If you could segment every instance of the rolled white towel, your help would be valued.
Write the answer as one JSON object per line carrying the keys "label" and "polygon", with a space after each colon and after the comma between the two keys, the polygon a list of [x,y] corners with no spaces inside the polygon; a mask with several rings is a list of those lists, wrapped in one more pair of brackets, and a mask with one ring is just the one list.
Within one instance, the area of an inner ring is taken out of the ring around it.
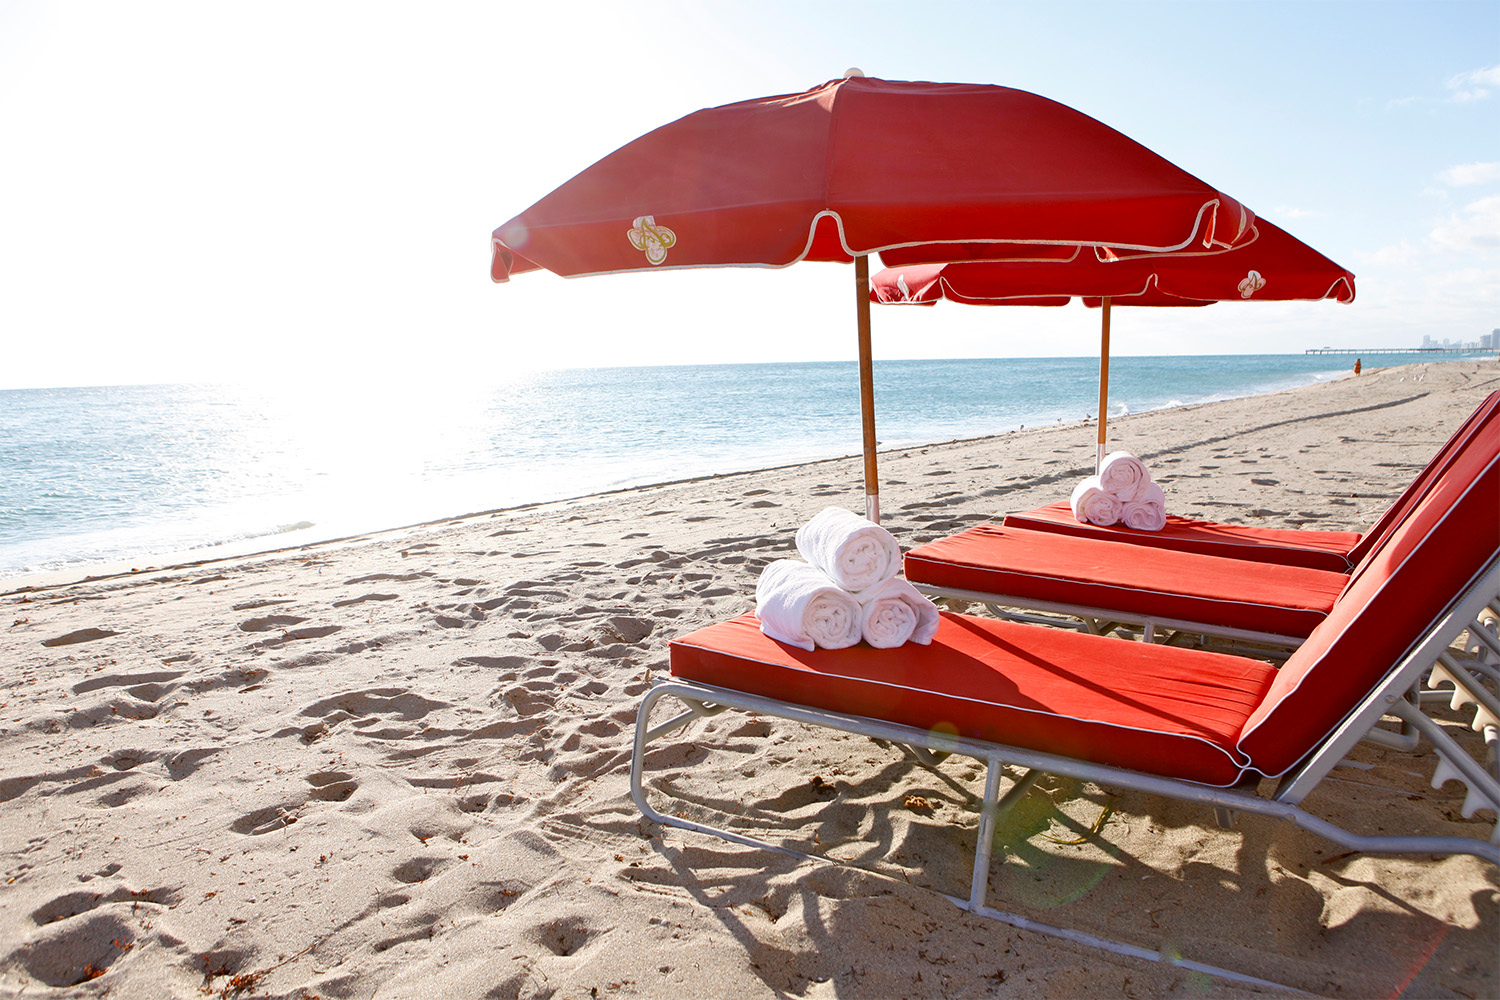
{"label": "rolled white towel", "polygon": [[1090,476],[1082,480],[1075,486],[1071,498],[1072,508],[1076,519],[1082,523],[1089,523],[1100,526],[1111,526],[1119,521],[1122,513],[1122,504],[1114,495],[1103,488],[1098,476]]}
{"label": "rolled white towel", "polygon": [[1139,459],[1129,452],[1117,451],[1105,456],[1099,468],[1098,475],[1102,488],[1124,503],[1141,499],[1143,492],[1152,482],[1150,473]]}
{"label": "rolled white towel", "polygon": [[796,536],[797,549],[807,561],[827,575],[837,585],[858,597],[862,592],[881,585],[896,576],[902,567],[899,545],[889,531],[846,509],[828,507],[799,529]]}
{"label": "rolled white towel", "polygon": [[1163,491],[1159,485],[1151,483],[1139,499],[1122,504],[1121,522],[1129,528],[1148,531],[1160,531],[1165,527],[1166,521],[1165,503]]}
{"label": "rolled white towel", "polygon": [[875,648],[892,648],[910,641],[925,645],[930,643],[937,631],[939,623],[939,614],[934,604],[923,596],[906,580],[897,578],[891,580],[870,592],[861,602],[863,613],[862,632],[864,640]]}
{"label": "rolled white towel", "polygon": [[859,642],[862,634],[862,610],[859,602],[815,567],[797,560],[785,559],[772,562],[761,572],[756,589],[757,612],[763,633],[772,638],[810,651],[817,647],[836,649],[852,646]]}

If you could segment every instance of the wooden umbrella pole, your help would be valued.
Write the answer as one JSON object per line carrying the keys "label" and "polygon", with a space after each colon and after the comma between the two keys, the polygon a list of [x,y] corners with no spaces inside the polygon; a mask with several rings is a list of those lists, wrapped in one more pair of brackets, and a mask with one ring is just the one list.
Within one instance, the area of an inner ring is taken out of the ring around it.
{"label": "wooden umbrella pole", "polygon": [[871,318],[869,294],[869,268],[867,255],[859,255],[854,258],[856,287],[858,334],[860,396],[861,404],[866,502],[866,517],[875,524],[880,522],[879,491],[876,452],[876,434],[874,410],[872,351],[871,342]]}
{"label": "wooden umbrella pole", "polygon": [[1096,473],[1100,471],[1105,454],[1110,346],[1110,332],[1111,298],[1107,296],[1102,298],[1102,315],[1100,361],[1099,390],[1097,428]]}

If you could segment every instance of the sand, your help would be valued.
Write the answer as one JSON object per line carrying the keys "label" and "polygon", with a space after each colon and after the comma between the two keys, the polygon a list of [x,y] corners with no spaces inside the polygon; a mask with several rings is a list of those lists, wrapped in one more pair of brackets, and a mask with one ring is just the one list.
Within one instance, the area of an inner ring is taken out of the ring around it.
{"label": "sand", "polygon": [[[290,550],[0,592],[0,995],[35,997],[1024,997],[1283,996],[1286,992],[1109,953],[965,914],[941,894],[966,894],[982,768],[959,757],[928,771],[897,746],[734,712],[694,724],[689,738],[652,751],[649,779],[657,806],[717,810],[788,846],[824,851],[849,865],[816,863],[645,822],[627,795],[635,710],[677,634],[750,609],[757,570],[792,551],[794,530],[828,504],[863,510],[859,461],[844,459],[476,515]],[[1317,995],[1356,997],[1499,995],[1500,892],[1494,867],[1470,857],[1364,857],[1258,816],[1222,831],[1206,808],[1049,779],[1030,792],[1003,831],[988,902],[1036,920],[1177,954]],[[1374,520],[1482,397],[1500,386],[1495,363],[1446,363],[1387,369],[1283,394],[1132,416],[1113,423],[1110,444],[1137,452],[1157,475],[1172,512],[1246,523],[1361,529]],[[1094,428],[1072,424],[883,454],[885,522],[906,548],[997,515],[1061,499],[1092,466]],[[1460,817],[1461,786],[1429,787],[1430,757],[1362,747],[1308,802],[1315,811],[1359,828],[1474,835],[1486,826]]]}

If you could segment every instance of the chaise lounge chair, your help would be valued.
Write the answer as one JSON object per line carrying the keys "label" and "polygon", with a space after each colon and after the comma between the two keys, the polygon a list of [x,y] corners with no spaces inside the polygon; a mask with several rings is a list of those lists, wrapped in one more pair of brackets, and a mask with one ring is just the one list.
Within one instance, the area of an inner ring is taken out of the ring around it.
{"label": "chaise lounge chair", "polygon": [[1500,412],[1500,390],[1489,395],[1450,437],[1397,500],[1366,533],[1275,528],[1225,523],[1169,515],[1164,530],[1146,533],[1118,526],[1103,527],[1077,521],[1069,502],[1063,501],[1024,512],[1007,514],[1003,522],[1006,527],[1055,532],[1092,539],[1121,541],[1175,550],[1346,573],[1351,571],[1380,539],[1394,527],[1426,493],[1435,479],[1482,428],[1495,420]]}
{"label": "chaise lounge chair", "polygon": [[[1437,758],[1436,785],[1455,777],[1468,787],[1463,816],[1483,809],[1500,815],[1500,780],[1493,762],[1482,764],[1422,710],[1411,689],[1463,633],[1500,658],[1500,641],[1480,619],[1500,614],[1500,460],[1493,457],[1467,478],[1445,476],[1372,551],[1323,619],[1282,666],[1201,650],[1149,644],[945,612],[936,639],[928,646],[803,651],[766,638],[752,614],[709,626],[670,644],[671,679],[651,688],[639,709],[631,776],[632,795],[643,815],[658,823],[712,834],[732,842],[787,850],[744,834],[656,810],[648,801],[643,769],[647,744],[699,717],[735,709],[900,743],[932,753],[967,755],[988,764],[969,896],[952,900],[969,911],[1042,931],[1080,938],[985,906],[995,818],[1044,773],[1211,805],[1222,819],[1239,811],[1284,819],[1359,853],[1470,854],[1500,865],[1500,831],[1488,820],[1489,841],[1457,836],[1409,836],[1352,832],[1303,809],[1302,802],[1352,746],[1391,714],[1426,736]],[[1474,709],[1474,728],[1499,725],[1490,692],[1471,690],[1467,673],[1453,673],[1454,702]],[[668,696],[687,706],[684,713],[653,725],[653,706]],[[999,793],[1004,766],[1026,769],[1003,799]],[[1269,795],[1259,791],[1262,778],[1279,779]]]}
{"label": "chaise lounge chair", "polygon": [[[1478,409],[1371,531],[1352,545],[1349,554],[1360,558],[1353,570],[1335,571],[1292,562],[1315,550],[1294,551],[1271,537],[1326,533],[1279,531],[1185,521],[1165,539],[1152,532],[1115,531],[1074,524],[1075,532],[1059,522],[1046,529],[1005,524],[984,524],[910,550],[905,557],[906,578],[923,593],[987,604],[1002,616],[1015,616],[1004,607],[1066,614],[1099,632],[1101,622],[1142,624],[1149,640],[1159,628],[1292,647],[1306,639],[1386,539],[1446,481],[1470,481],[1500,450],[1500,396],[1497,392]],[[1017,524],[1038,523],[1034,516]]]}

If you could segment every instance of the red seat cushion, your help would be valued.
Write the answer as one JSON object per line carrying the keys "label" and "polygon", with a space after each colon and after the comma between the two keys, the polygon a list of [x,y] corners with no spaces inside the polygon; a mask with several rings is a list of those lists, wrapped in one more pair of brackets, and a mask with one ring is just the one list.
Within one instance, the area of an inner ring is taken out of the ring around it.
{"label": "red seat cushion", "polygon": [[1362,537],[1356,532],[1284,529],[1222,523],[1168,515],[1166,526],[1160,531],[1141,531],[1119,526],[1102,527],[1077,521],[1070,503],[1065,501],[1004,517],[1005,527],[1056,532],[1080,537],[1127,542],[1145,546],[1347,573],[1351,567],[1348,554]]}
{"label": "red seat cushion", "polygon": [[1241,777],[1243,761],[1233,749],[1235,738],[1275,677],[1269,665],[1244,658],[945,613],[933,643],[878,650],[863,644],[846,649],[806,651],[766,638],[750,614],[703,629],[670,643],[670,663],[673,676],[793,703],[1205,783],[1227,785]]}
{"label": "red seat cushion", "polygon": [[983,523],[961,533],[910,550],[904,560],[907,580],[939,589],[974,591],[1009,598],[1022,605],[1029,601],[1089,607],[1149,618],[1166,618],[1222,628],[1241,629],[1292,637],[1305,637],[1323,620],[1349,578],[1343,574],[1303,567],[1225,558]]}

